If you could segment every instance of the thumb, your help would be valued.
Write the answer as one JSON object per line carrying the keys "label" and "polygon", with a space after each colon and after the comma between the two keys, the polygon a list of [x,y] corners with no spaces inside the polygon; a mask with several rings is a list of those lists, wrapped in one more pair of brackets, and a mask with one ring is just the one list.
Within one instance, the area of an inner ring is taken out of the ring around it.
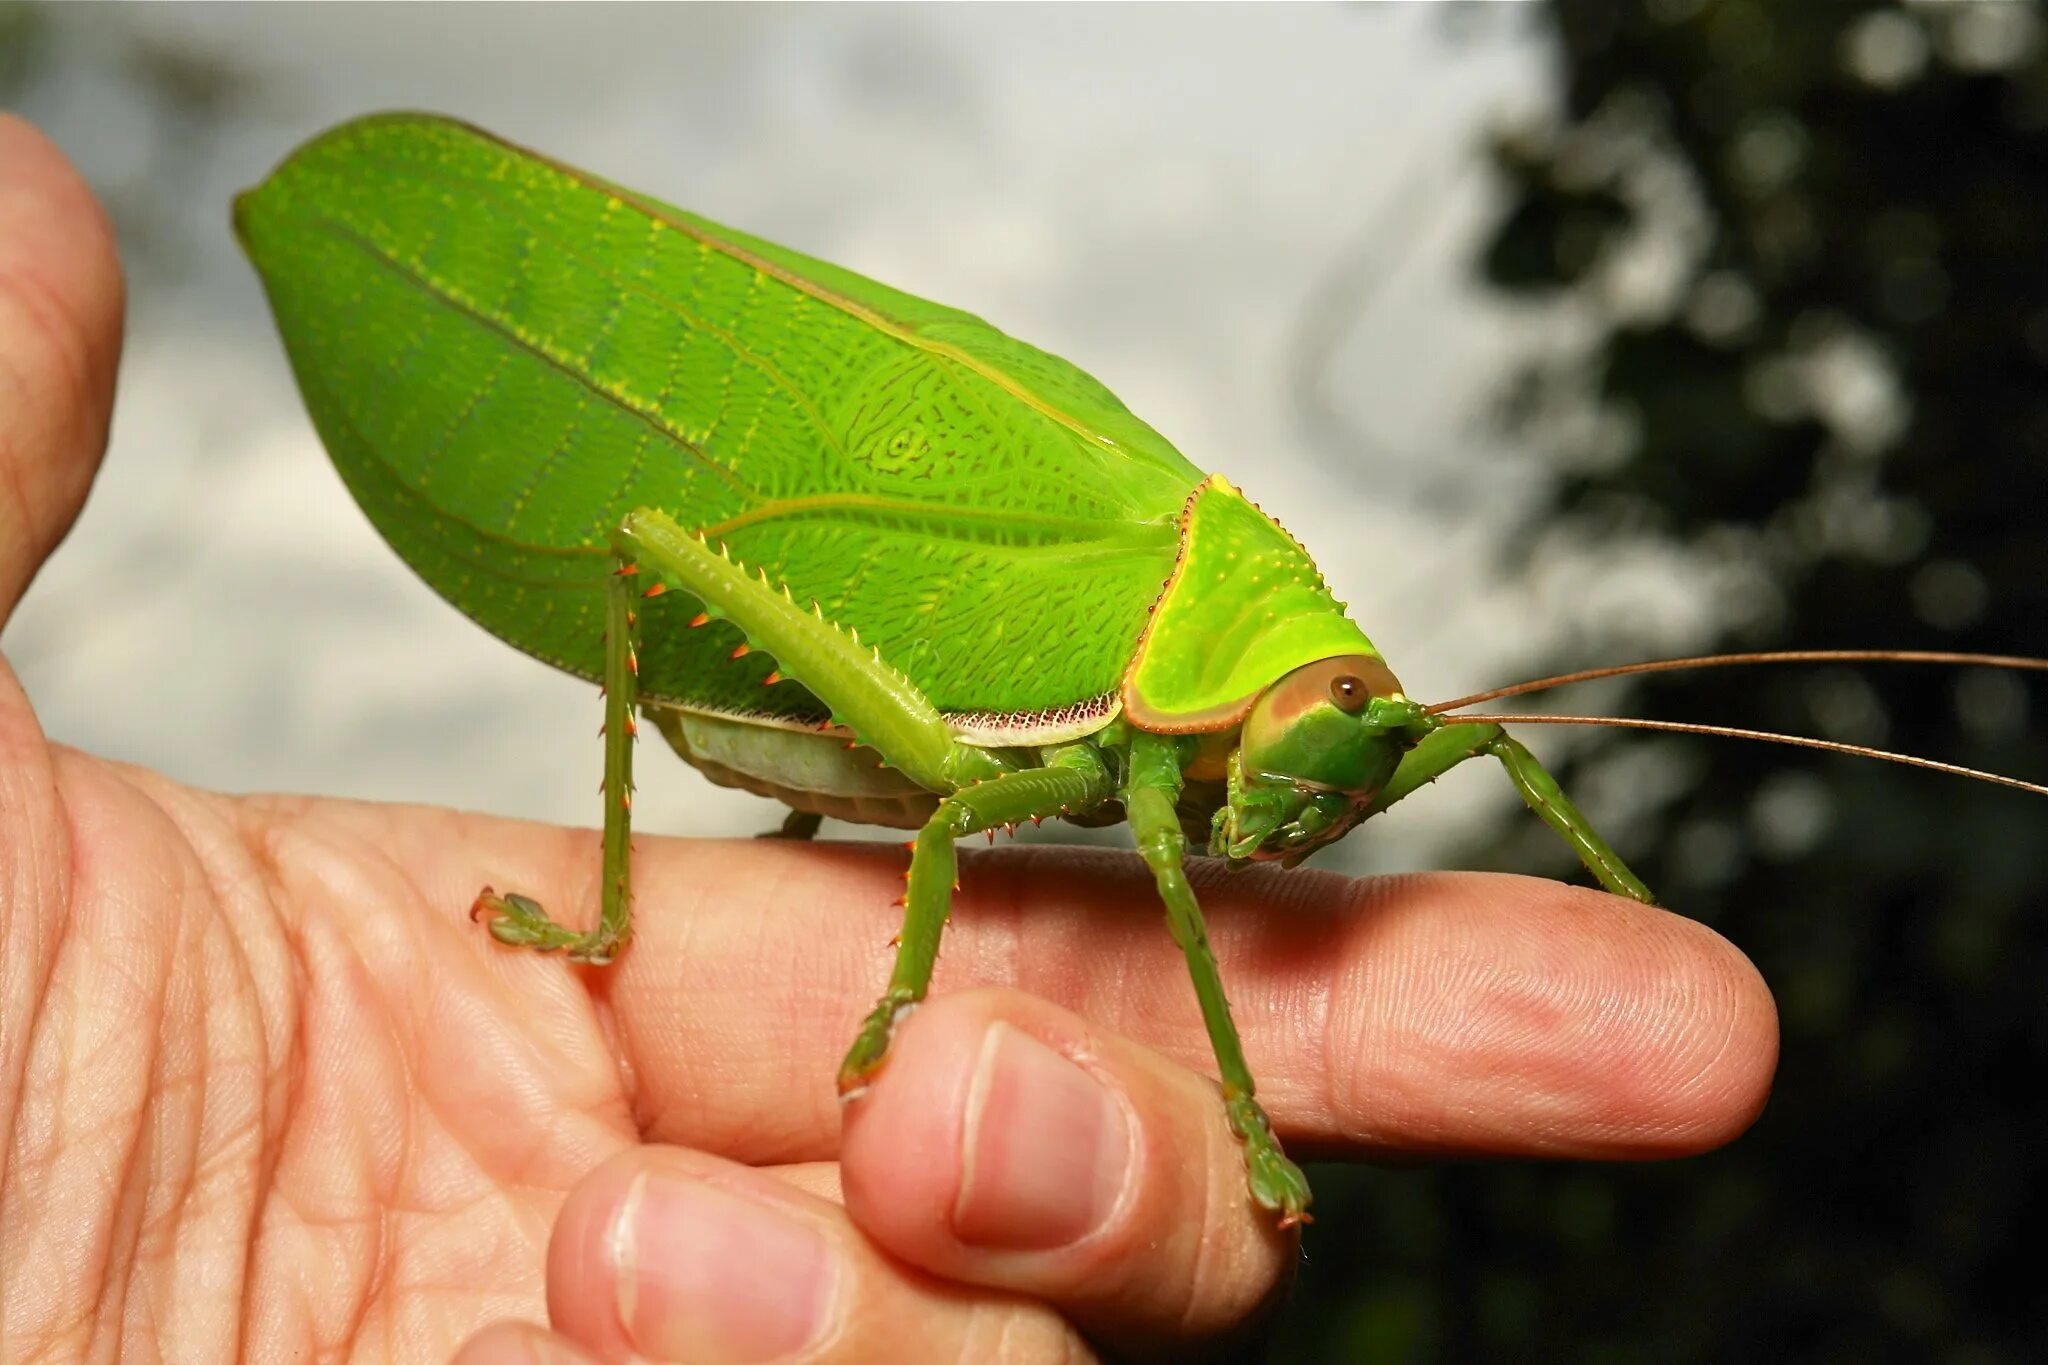
{"label": "thumb", "polygon": [[0,111],[0,626],[4,624],[38,568],[65,535],[80,508],[105,444],[121,335],[123,287],[111,226],[89,188],[55,145],[25,121]]}

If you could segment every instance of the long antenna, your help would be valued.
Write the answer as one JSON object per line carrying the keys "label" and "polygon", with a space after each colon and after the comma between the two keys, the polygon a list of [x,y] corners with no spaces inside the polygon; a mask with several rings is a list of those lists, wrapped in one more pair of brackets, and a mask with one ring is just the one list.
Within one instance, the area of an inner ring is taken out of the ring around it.
{"label": "long antenna", "polygon": [[1876,759],[1985,781],[2048,797],[2048,787],[1995,773],[1876,748],[1793,735],[1705,724],[1618,717],[1563,715],[1548,713],[1514,714],[1442,714],[1441,719],[1453,723],[1544,724],[1598,726],[1712,736],[1776,743]]}
{"label": "long antenna", "polygon": [[1517,696],[1574,683],[1616,677],[1700,668],[1760,664],[1799,663],[1904,663],[1977,666],[2048,672],[2048,659],[2003,655],[1926,651],[1877,650],[1800,650],[1718,654],[1648,661],[1583,670],[1510,685],[1430,705],[1424,709],[1429,714],[1439,714],[1496,699]]}

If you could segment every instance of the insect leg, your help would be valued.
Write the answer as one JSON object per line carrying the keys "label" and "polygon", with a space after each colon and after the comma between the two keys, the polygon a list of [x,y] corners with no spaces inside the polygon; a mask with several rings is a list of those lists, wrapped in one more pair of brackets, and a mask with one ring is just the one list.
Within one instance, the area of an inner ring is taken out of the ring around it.
{"label": "insect leg", "polygon": [[957,876],[956,840],[961,836],[1030,819],[1080,811],[1097,806],[1114,794],[1112,777],[1092,746],[1077,743],[1049,752],[1045,767],[1005,773],[946,796],[915,838],[904,901],[905,915],[888,989],[865,1020],[838,1073],[839,1093],[847,1096],[867,1084],[883,1062],[896,1022],[927,993]]}
{"label": "insect leg", "polygon": [[1488,754],[1498,760],[1529,807],[1569,845],[1605,890],[1653,905],[1654,896],[1601,837],[1529,750],[1495,724],[1450,724],[1431,733],[1405,757],[1393,777],[1370,806],[1366,815],[1376,814],[1470,758]]}
{"label": "insect leg", "polygon": [[1185,875],[1186,841],[1175,808],[1182,782],[1178,753],[1170,740],[1140,732],[1133,739],[1124,801],[1138,851],[1153,872],[1172,934],[1184,953],[1221,1076],[1226,1112],[1231,1127],[1244,1144],[1251,1195],[1262,1207],[1279,1212],[1282,1227],[1308,1221],[1309,1188],[1304,1174],[1283,1152],[1255,1095],[1255,1084],[1245,1059],[1198,903]]}
{"label": "insect leg", "polygon": [[761,839],[779,839],[795,841],[809,841],[817,835],[822,822],[822,816],[812,812],[792,810],[787,814],[780,828],[754,836]]}
{"label": "insect leg", "polygon": [[618,544],[652,577],[701,599],[708,617],[728,619],[745,633],[748,647],[771,655],[784,675],[797,680],[832,708],[835,719],[848,726],[858,739],[923,787],[942,794],[1004,771],[1007,765],[990,752],[958,743],[938,711],[912,682],[848,630],[825,618],[815,603],[799,606],[785,588],[769,584],[766,574],[735,561],[725,549],[688,530],[660,511],[642,508],[628,514],[618,534]]}
{"label": "insect leg", "polygon": [[630,934],[630,820],[639,634],[634,583],[623,557],[619,570],[607,580],[606,615],[604,813],[600,920],[594,931],[578,932],[555,923],[538,903],[523,895],[498,895],[487,888],[477,899],[471,915],[488,914],[490,932],[501,942],[549,951],[565,950],[571,960],[601,964],[611,961]]}

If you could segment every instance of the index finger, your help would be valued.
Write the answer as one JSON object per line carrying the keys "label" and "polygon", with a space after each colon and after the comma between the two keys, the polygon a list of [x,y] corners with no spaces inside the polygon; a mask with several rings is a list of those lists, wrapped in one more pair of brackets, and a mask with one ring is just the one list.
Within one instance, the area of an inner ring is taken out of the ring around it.
{"label": "index finger", "polygon": [[[1776,1059],[1776,1015],[1762,980],[1736,948],[1694,921],[1596,892],[1531,878],[1456,874],[1360,880],[1307,871],[1252,870],[1237,876],[1197,859],[1194,876],[1261,1097],[1284,1137],[1302,1154],[1480,1153],[1634,1159],[1704,1151],[1743,1130],[1761,1108]],[[888,976],[905,853],[893,846],[690,841],[637,839],[635,942],[621,960],[588,979],[608,1010],[643,1134],[757,1164],[837,1158],[842,1117],[833,1080],[837,1062]],[[1217,1074],[1192,991],[1143,866],[1130,853],[1036,846],[967,852],[933,992],[993,983],[1043,997],[1206,1076]],[[595,898],[595,834],[471,819],[453,844],[445,822],[379,833],[388,852],[418,870],[455,919],[480,881],[521,886],[569,917]]]}

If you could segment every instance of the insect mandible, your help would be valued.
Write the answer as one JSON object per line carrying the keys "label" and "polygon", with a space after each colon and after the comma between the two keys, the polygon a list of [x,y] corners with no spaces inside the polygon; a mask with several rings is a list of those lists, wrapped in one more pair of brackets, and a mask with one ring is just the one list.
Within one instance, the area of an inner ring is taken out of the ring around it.
{"label": "insect mandible", "polygon": [[313,421],[351,491],[380,532],[437,592],[506,642],[606,688],[601,917],[587,932],[560,926],[527,897],[485,891],[476,904],[496,938],[602,964],[628,940],[632,744],[642,716],[709,779],[783,800],[800,835],[826,816],[915,829],[894,971],[839,1069],[841,1094],[857,1092],[882,1066],[895,1022],[927,992],[955,884],[958,837],[1045,818],[1128,822],[1190,971],[1255,1199],[1287,1225],[1305,1219],[1311,1192],[1261,1110],[1183,863],[1193,842],[1228,860],[1295,863],[1469,758],[1488,755],[1607,890],[1648,903],[1653,897],[1500,721],[1414,701],[1293,539],[1224,478],[1205,475],[1089,376],[977,319],[719,225],[439,117],[393,113],[351,121],[310,141],[235,204],[235,229],[262,278]]}

